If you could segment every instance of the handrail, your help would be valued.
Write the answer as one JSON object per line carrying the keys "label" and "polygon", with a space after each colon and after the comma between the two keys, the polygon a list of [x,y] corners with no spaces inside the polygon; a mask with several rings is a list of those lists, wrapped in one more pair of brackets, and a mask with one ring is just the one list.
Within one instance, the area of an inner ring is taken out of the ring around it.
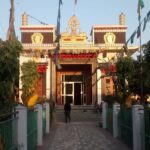
{"label": "handrail", "polygon": [[18,111],[14,111],[16,112],[11,112],[0,115],[0,119],[7,117],[11,115],[19,114],[18,113]]}

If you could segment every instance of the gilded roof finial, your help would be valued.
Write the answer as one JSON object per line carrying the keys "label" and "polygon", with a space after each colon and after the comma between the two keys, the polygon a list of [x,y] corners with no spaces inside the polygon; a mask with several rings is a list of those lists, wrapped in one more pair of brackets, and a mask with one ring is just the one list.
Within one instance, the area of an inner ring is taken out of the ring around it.
{"label": "gilded roof finial", "polygon": [[22,16],[22,25],[28,25],[28,15],[24,12]]}
{"label": "gilded roof finial", "polygon": [[119,15],[119,24],[121,25],[125,25],[125,16],[123,12]]}
{"label": "gilded roof finial", "polygon": [[77,33],[77,29],[79,28],[80,24],[76,16],[74,14],[70,19],[68,25],[69,23],[70,30],[71,28],[71,33],[72,35],[76,35]]}

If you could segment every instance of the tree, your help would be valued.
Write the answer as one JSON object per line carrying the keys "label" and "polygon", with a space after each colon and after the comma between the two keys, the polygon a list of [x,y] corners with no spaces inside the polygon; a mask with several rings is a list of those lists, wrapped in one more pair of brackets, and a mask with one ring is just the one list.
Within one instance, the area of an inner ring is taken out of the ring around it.
{"label": "tree", "polygon": [[23,75],[21,76],[22,84],[22,96],[21,96],[24,103],[25,104],[27,105],[28,103],[29,98],[31,98],[36,92],[37,82],[38,78],[37,65],[34,61],[31,61],[23,63],[23,65],[21,67],[22,73]]}
{"label": "tree", "polygon": [[145,96],[150,94],[150,89],[149,91],[150,87],[150,41],[147,42],[147,43],[142,46],[144,54],[142,64],[143,72],[142,70],[142,75],[144,80],[143,81],[144,95]]}
{"label": "tree", "polygon": [[132,77],[134,73],[134,60],[130,57],[122,57],[124,58],[119,58],[116,64],[116,68],[117,72],[116,73],[117,77],[117,81],[119,89],[119,90],[122,94],[122,102],[125,103],[125,100],[130,93],[131,92],[129,87],[130,87],[129,85],[132,80]]}
{"label": "tree", "polygon": [[14,86],[19,84],[19,59],[20,53],[22,50],[22,46],[20,42],[16,40],[10,41],[4,41],[0,40],[0,107],[4,107],[5,106],[12,101],[14,101]]}
{"label": "tree", "polygon": [[[143,94],[143,100],[146,99],[147,96],[150,95],[150,75],[149,77],[150,71],[150,41],[148,42],[142,46],[144,54],[141,62],[141,56],[138,56],[136,61],[133,59],[128,57],[122,58],[119,59],[116,66],[117,66],[117,73],[119,85],[121,88],[122,93],[124,98],[131,94],[142,96]],[[128,84],[125,84],[125,81],[126,79]],[[142,92],[144,93],[141,93],[141,88],[143,89]]]}

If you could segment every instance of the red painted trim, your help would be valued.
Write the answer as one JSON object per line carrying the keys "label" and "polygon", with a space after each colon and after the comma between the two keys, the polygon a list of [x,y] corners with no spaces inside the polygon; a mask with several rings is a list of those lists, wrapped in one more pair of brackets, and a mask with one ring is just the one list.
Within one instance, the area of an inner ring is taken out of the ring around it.
{"label": "red painted trim", "polygon": [[117,69],[115,64],[111,64],[107,67],[105,66],[101,66],[98,68],[96,69],[100,69],[103,75],[104,74],[108,74],[110,72],[112,73],[116,73]]}
{"label": "red painted trim", "polygon": [[39,64],[41,65],[38,65],[37,69],[38,73],[45,73],[47,69],[47,65],[43,64]]}
{"label": "red painted trim", "polygon": [[72,59],[79,58],[77,59],[86,58],[96,58],[96,54],[94,53],[88,53],[74,54],[68,54],[63,53],[59,54],[49,55],[49,57],[52,57],[54,59],[59,58]]}
{"label": "red painted trim", "polygon": [[122,29],[127,29],[127,27],[95,27],[94,30],[106,30],[109,29],[107,30],[113,29],[111,30],[117,29],[115,30],[119,29],[117,30]]}
{"label": "red painted trim", "polygon": [[43,27],[39,28],[41,27],[35,28],[37,27],[33,28],[35,27],[27,28],[23,27],[25,28],[21,27],[20,30],[53,30],[55,28],[51,28],[45,27],[45,28]]}
{"label": "red painted trim", "polygon": [[64,41],[71,41],[71,39],[64,39]]}
{"label": "red painted trim", "polygon": [[83,41],[83,39],[76,39],[76,41]]}

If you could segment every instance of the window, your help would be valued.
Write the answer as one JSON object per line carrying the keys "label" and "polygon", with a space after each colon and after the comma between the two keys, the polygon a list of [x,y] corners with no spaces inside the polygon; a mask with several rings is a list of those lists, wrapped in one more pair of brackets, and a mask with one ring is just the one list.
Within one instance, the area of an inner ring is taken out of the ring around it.
{"label": "window", "polygon": [[110,79],[106,79],[106,83],[109,84],[110,83]]}
{"label": "window", "polygon": [[82,80],[83,76],[81,75],[63,75],[62,77],[62,81],[65,82],[71,82],[78,81],[82,81],[83,79]]}

